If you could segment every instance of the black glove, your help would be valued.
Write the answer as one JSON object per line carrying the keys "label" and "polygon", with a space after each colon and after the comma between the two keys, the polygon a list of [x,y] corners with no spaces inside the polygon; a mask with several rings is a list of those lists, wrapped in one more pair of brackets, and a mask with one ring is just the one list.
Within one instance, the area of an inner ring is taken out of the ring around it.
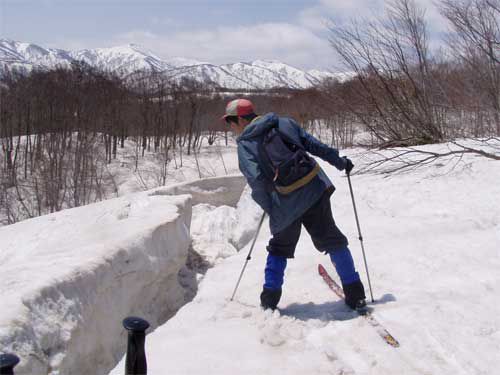
{"label": "black glove", "polygon": [[351,174],[350,173],[354,167],[354,165],[351,160],[344,156],[343,158],[345,161],[345,170],[347,174]]}

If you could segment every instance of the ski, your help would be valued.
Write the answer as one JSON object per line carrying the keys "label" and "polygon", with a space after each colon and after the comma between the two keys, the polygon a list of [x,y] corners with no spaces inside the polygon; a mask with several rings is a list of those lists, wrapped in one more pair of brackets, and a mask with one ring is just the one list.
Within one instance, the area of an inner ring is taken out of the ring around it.
{"label": "ski", "polygon": [[[369,310],[367,310],[360,312],[358,310],[358,314],[366,319],[371,326],[375,328],[376,331],[383,340],[388,344],[394,347],[398,347],[401,345],[399,343],[387,330],[371,313]],[[324,267],[320,263],[318,266],[318,271],[319,273],[330,288],[337,296],[343,300],[345,299],[345,296],[343,290],[330,276]]]}

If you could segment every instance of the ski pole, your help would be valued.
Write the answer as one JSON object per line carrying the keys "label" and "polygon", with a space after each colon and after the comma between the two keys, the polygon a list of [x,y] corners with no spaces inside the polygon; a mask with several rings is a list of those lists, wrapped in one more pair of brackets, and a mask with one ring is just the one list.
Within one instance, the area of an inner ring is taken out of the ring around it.
{"label": "ski pole", "polygon": [[366,272],[367,275],[370,292],[372,304],[374,301],[373,294],[371,284],[368,268],[365,251],[364,249],[363,238],[361,232],[357,210],[350,177],[350,173],[348,172],[347,171],[347,175],[349,187],[353,205],[356,222],[360,241],[363,255]]}
{"label": "ski pole", "polygon": [[264,212],[261,218],[256,232],[249,252],[248,254],[242,270],[231,298],[230,301],[233,301],[235,295],[241,280],[244,272],[249,260],[251,259],[251,254],[253,250],[256,241],[266,214]]}

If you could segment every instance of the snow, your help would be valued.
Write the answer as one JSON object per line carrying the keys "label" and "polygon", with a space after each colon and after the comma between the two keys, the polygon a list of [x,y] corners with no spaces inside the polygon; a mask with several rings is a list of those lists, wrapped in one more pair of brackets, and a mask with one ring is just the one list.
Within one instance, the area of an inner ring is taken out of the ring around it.
{"label": "snow", "polygon": [[193,205],[203,203],[217,207],[223,205],[235,207],[239,201],[246,184],[245,178],[241,175],[232,175],[202,179],[178,184],[174,184],[167,187],[156,190],[154,194],[171,195],[177,195],[188,194],[192,196]]}
{"label": "snow", "polygon": [[234,175],[192,181],[155,189],[45,216],[1,228],[0,233],[0,290],[4,304],[0,316],[0,348],[21,355],[22,361],[16,373],[40,373],[65,374],[77,368],[86,373],[105,373],[110,370],[124,351],[126,340],[120,322],[125,316],[138,315],[145,317],[154,328],[168,319],[196,293],[196,281],[204,276],[188,266],[191,249],[202,256],[206,265],[213,266],[221,259],[235,254],[237,250],[229,241],[241,210],[226,205],[237,205],[245,184],[244,176]]}
{"label": "snow", "polygon": [[276,72],[285,80],[290,81],[289,86],[296,88],[305,88],[313,86],[316,83],[314,78],[310,76],[305,72],[301,70],[286,64],[284,64],[278,61],[266,61],[259,60],[252,62],[251,66],[261,68],[264,70],[268,70],[272,72]]}
{"label": "snow", "polygon": [[208,62],[204,62],[188,58],[180,57],[171,57],[173,58],[168,58],[166,61],[170,66],[178,68],[179,67],[191,66],[198,65],[202,65],[211,64]]}
{"label": "snow", "polygon": [[[200,150],[187,156],[186,150],[182,154],[177,150],[169,153],[169,161],[164,169],[165,156],[157,152],[145,150],[144,157],[138,149],[138,140],[129,139],[125,140],[123,148],[117,147],[117,157],[103,167],[102,173],[106,182],[103,186],[102,199],[107,199],[165,186],[169,187],[169,195],[184,194],[191,194],[195,204],[202,202],[217,206],[225,204],[235,207],[246,182],[242,179],[239,171],[237,158],[234,158],[236,143],[232,137],[228,137],[228,146],[224,145],[223,133],[219,133],[214,144],[209,146],[205,140]],[[33,182],[31,178],[25,179],[22,173],[18,171],[18,178],[25,205],[35,212],[36,202],[36,197],[33,191]],[[18,220],[26,219],[27,215],[18,202],[14,210]],[[0,210],[0,227],[8,222],[4,210]],[[26,144],[26,136],[14,139],[14,146]],[[9,195],[17,198],[17,193],[13,187],[7,190]],[[104,143],[98,142],[95,147],[104,153]],[[25,149],[21,146],[19,160]],[[193,181],[201,181],[198,185],[189,183]],[[68,208],[68,202],[64,202],[63,208]],[[222,178],[224,183],[216,179]]]}
{"label": "snow", "polygon": [[[177,275],[185,266],[190,242],[189,229],[191,214],[190,198],[186,196],[164,196],[156,194],[140,193],[36,218],[0,228],[0,293],[2,297],[2,307],[0,311],[0,347],[3,351],[14,352],[23,359],[16,370],[17,374],[72,374],[77,368],[80,373],[104,373],[110,370],[118,357],[124,350],[125,336],[120,321],[128,315],[138,315],[146,317],[154,327],[168,319],[185,301],[186,287],[189,287],[189,275],[185,274],[181,285]],[[192,278],[192,288],[196,281]]]}
{"label": "snow", "polygon": [[[202,178],[207,179],[220,176],[239,174],[238,162],[234,155],[236,151],[236,142],[230,137],[228,141],[228,146],[225,146],[221,135],[211,147],[204,143],[203,147],[195,154],[187,155],[185,150],[181,156],[178,150],[169,154],[170,160],[167,167],[166,185],[171,186],[177,183],[188,182]],[[108,168],[116,183],[118,195],[148,190],[161,186],[164,159],[157,153],[146,151],[144,157],[139,157],[136,169],[136,158],[134,154],[137,146],[136,141],[126,140],[123,149],[118,147],[117,158],[112,161]]]}
{"label": "snow", "polygon": [[[251,241],[254,236],[263,211],[251,198],[251,191],[247,186],[243,192],[236,187],[229,189],[240,193],[241,197],[235,207],[225,205],[221,205],[217,207],[207,203],[203,203],[193,206],[193,216],[191,227],[192,246],[195,251],[203,257],[205,261],[212,266],[219,264],[222,260],[231,256],[236,255],[238,251]],[[230,182],[229,178],[224,179]]]}
{"label": "snow", "polygon": [[5,65],[21,66],[28,64],[37,67],[54,68],[58,66],[69,67],[71,59],[68,52],[60,49],[44,48],[34,44],[14,41],[7,39],[0,39],[0,60],[8,64]]}
{"label": "snow", "polygon": [[336,72],[336,73],[314,69],[307,71],[307,74],[311,76],[320,81],[328,78],[337,80],[340,82],[344,82],[349,80],[355,77],[356,73],[352,72]]}
{"label": "snow", "polygon": [[[248,88],[267,89],[277,87],[306,88],[311,86],[315,83],[313,78],[309,76],[304,72],[283,63],[273,62],[266,62],[258,60],[252,63],[239,63],[227,64],[220,67],[226,71],[235,79],[246,82]],[[231,88],[239,88],[243,86],[238,82],[233,82],[225,80],[221,86]]]}
{"label": "snow", "polygon": [[[496,161],[467,156],[453,169],[438,163],[426,168],[388,178],[377,174],[352,176],[375,296],[374,315],[400,342],[401,347],[396,349],[384,343],[367,321],[359,317],[337,299],[317,274],[317,264],[322,263],[336,277],[328,258],[315,250],[308,235],[303,233],[298,246],[295,259],[290,261],[286,272],[284,293],[277,312],[263,311],[258,307],[266,254],[265,248],[270,235],[266,220],[234,301],[229,300],[247,254],[249,245],[236,255],[222,259],[206,273],[192,302],[182,307],[174,317],[146,337],[146,348],[149,373],[156,374],[393,374],[497,374],[500,364],[500,305],[496,303],[500,295],[500,209],[498,205],[500,172]],[[322,163],[323,169],[334,179],[337,189],[331,200],[335,218],[350,239],[353,255],[368,290],[347,183],[334,168]],[[214,211],[214,221],[226,224],[205,227],[200,233],[210,233],[211,238],[221,238],[233,219],[221,220],[221,215],[232,215],[226,211]],[[356,149],[348,152],[360,165],[364,156]],[[123,360],[110,374],[123,374]],[[199,207],[200,213],[208,218],[209,207]],[[425,146],[432,150],[444,149],[443,145]]]}
{"label": "snow", "polygon": [[[243,266],[262,213],[246,188],[238,199],[244,185],[240,175],[221,176],[219,153],[201,151],[198,156],[201,165],[218,177],[199,180],[194,160],[184,159],[184,168],[172,169],[173,181],[194,180],[135,194],[126,193],[137,190],[125,166],[115,180],[122,197],[29,220],[0,229],[0,292],[3,298],[0,313],[0,348],[23,356],[17,373],[98,373],[123,374],[125,334],[120,321],[127,315],[139,315],[153,324],[145,341],[149,374],[386,374],[493,374],[498,372],[500,343],[500,250],[500,169],[497,161],[465,155],[459,164],[444,160],[410,172],[392,175],[368,174],[352,176],[352,180],[376,302],[373,306],[375,316],[402,345],[396,349],[386,344],[369,324],[340,302],[317,274],[317,265],[322,262],[333,277],[337,277],[327,257],[317,252],[305,230],[297,246],[296,259],[290,260],[278,312],[262,311],[259,306],[267,244],[270,234],[266,218],[234,301],[229,300]],[[340,172],[323,162],[320,164],[338,187],[331,200],[335,219],[350,240],[350,247],[369,294],[347,181]],[[139,165],[146,187],[156,179],[155,159],[147,158]],[[358,170],[372,160],[374,155],[352,148],[341,153],[352,157]],[[201,255],[208,269],[186,270],[189,253]],[[233,145],[222,156],[231,173],[238,164]],[[123,153],[110,168],[118,170],[131,161]],[[419,147],[431,151],[448,151],[446,144]]]}
{"label": "snow", "polygon": [[236,207],[236,213],[237,221],[233,227],[229,241],[239,250],[249,243],[254,236],[259,222],[263,213],[263,211],[251,197],[251,188],[247,185],[243,191],[240,199]]}
{"label": "snow", "polygon": [[104,70],[119,71],[128,74],[137,70],[158,71],[163,71],[172,67],[152,53],[134,44],[105,48],[101,48],[80,50],[73,52],[69,52],[71,58],[84,61],[89,64]]}
{"label": "snow", "polygon": [[229,243],[228,233],[231,233],[231,230],[236,220],[236,214],[234,208],[226,206],[215,207],[207,204],[201,204],[193,207],[193,217],[191,234],[192,238],[192,246],[209,264],[214,265],[221,260],[236,254],[237,250],[233,245]]}

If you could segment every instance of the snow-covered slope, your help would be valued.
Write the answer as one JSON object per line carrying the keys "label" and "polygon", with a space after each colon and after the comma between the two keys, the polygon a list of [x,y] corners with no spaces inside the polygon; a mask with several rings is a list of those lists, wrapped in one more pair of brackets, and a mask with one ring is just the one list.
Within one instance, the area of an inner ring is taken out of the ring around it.
{"label": "snow-covered slope", "polygon": [[206,64],[183,67],[167,71],[168,75],[179,80],[184,77],[232,89],[267,89],[279,87],[286,87],[299,89],[310,87],[321,81],[305,72],[282,63],[274,62],[257,61],[250,63],[239,63],[227,64],[219,66],[210,64]]}
{"label": "snow-covered slope", "polygon": [[[234,251],[252,238],[260,213],[247,192],[236,209],[220,206],[220,199],[194,208],[195,217],[191,224],[192,245],[214,265],[202,279],[195,299],[146,338],[149,374],[350,374],[389,375],[411,374],[496,374],[500,365],[500,305],[496,303],[500,296],[500,208],[497,202],[500,193],[498,161],[466,155],[460,164],[441,161],[410,173],[390,176],[372,175],[353,176],[353,185],[360,216],[375,297],[374,314],[400,342],[398,350],[386,345],[367,322],[349,311],[330,291],[317,274],[316,267],[321,262],[335,275],[327,256],[317,253],[305,230],[298,245],[295,259],[289,261],[280,311],[272,314],[258,307],[266,253],[265,248],[270,235],[266,222],[263,226],[234,302],[228,301],[250,248]],[[162,193],[143,193],[45,216],[0,229],[0,292],[2,296],[0,326],[0,350],[35,354],[28,357],[35,364],[42,357],[42,371],[29,371],[19,365],[19,373],[50,373],[47,364],[62,369],[60,373],[72,373],[82,369],[67,359],[78,360],[78,355],[89,365],[111,360],[112,346],[118,341],[126,343],[120,321],[131,304],[137,314],[151,320],[150,314],[171,305],[155,298],[145,306],[135,303],[151,291],[156,292],[163,298],[178,298],[177,277],[162,281],[162,267],[181,266],[182,257],[169,258],[164,250],[186,239],[187,218],[178,221],[179,225],[166,235],[160,227],[179,213],[176,199],[156,195],[192,192],[197,194],[224,195],[224,187],[216,189],[203,183],[189,187],[184,185],[161,189]],[[338,188],[331,200],[335,218],[350,240],[355,261],[367,286],[347,182],[340,173],[325,163],[320,164]],[[358,170],[370,156],[354,150],[344,150],[355,162]],[[223,155],[228,165],[237,166],[236,151]],[[449,144],[420,147],[430,151],[449,151]],[[123,374],[123,362],[111,373]],[[64,357],[70,348],[76,356]],[[210,154],[199,153],[199,157],[210,159]]]}
{"label": "snow-covered slope", "polygon": [[73,60],[69,52],[60,49],[44,48],[34,44],[14,41],[6,39],[0,39],[0,75],[3,69],[14,69],[20,71],[29,71],[35,68],[40,68],[51,69],[57,66],[68,67]]}
{"label": "snow-covered slope", "polygon": [[[14,352],[21,357],[21,364],[16,368],[18,374],[103,374],[110,370],[124,351],[126,340],[120,321],[126,316],[139,315],[147,319],[154,328],[172,316],[182,304],[186,303],[195,294],[197,274],[190,255],[193,250],[204,257],[203,264],[215,264],[226,257],[234,255],[255,227],[257,205],[247,199],[239,203],[241,194],[246,182],[241,174],[193,181],[156,189],[60,212],[0,228],[0,293],[3,299],[0,314],[0,352]],[[237,230],[235,223],[250,223],[245,230]]]}
{"label": "snow-covered slope", "polygon": [[0,60],[4,62],[18,62],[49,67],[53,67],[59,64],[66,65],[72,60],[69,52],[60,49],[44,48],[34,44],[18,42],[4,39],[0,39]]}
{"label": "snow-covered slope", "polygon": [[231,89],[265,89],[278,87],[301,88],[308,88],[318,83],[325,78],[342,78],[344,76],[323,71],[313,71],[307,72],[278,61],[262,61],[246,62],[218,65],[180,57],[175,57],[163,60],[151,52],[133,44],[108,48],[87,49],[75,51],[66,51],[58,49],[44,48],[33,44],[16,42],[8,39],[0,39],[0,71],[7,69],[30,70],[34,68],[51,69],[57,66],[69,66],[72,61],[80,60],[100,69],[117,72],[122,75],[128,75],[137,71],[145,71],[164,72],[167,76],[180,80],[185,77],[201,82]]}
{"label": "snow-covered slope", "polygon": [[282,63],[274,61],[272,62],[258,60],[251,63],[239,63],[224,65],[223,68],[230,72],[232,76],[236,77],[259,89],[264,89],[276,87],[307,88],[320,82],[305,72]]}
{"label": "snow-covered slope", "polygon": [[126,339],[120,323],[125,316],[138,315],[146,317],[153,326],[163,323],[185,302],[185,279],[181,285],[178,274],[185,267],[190,242],[189,227],[191,219],[191,204],[188,196],[165,196],[154,192],[131,195],[44,216],[0,228],[0,294],[2,298],[0,313],[0,352],[14,352],[22,358],[16,374],[101,374],[112,368],[117,356],[123,353]]}
{"label": "snow-covered slope", "polygon": [[[335,272],[327,257],[316,251],[306,231],[298,244],[295,259],[289,261],[279,313],[263,312],[259,307],[259,294],[262,288],[267,242],[270,236],[266,221],[263,227],[234,302],[229,300],[248,252],[248,247],[209,270],[200,285],[197,296],[164,325],[148,336],[145,343],[150,374],[260,374],[365,374],[369,375],[434,374],[496,374],[500,366],[500,304],[496,303],[500,297],[500,208],[497,202],[500,195],[500,169],[497,161],[471,157],[466,157],[456,169],[449,168],[453,163],[437,163],[411,173],[384,178],[380,175],[352,176],[375,297],[374,314],[401,343],[399,349],[387,345],[367,322],[350,311],[336,297],[317,274],[317,263],[323,263],[335,278]],[[367,286],[347,182],[332,166],[321,164],[338,188],[331,200],[335,218],[350,240],[355,261]],[[448,149],[444,144],[424,147],[432,151]],[[359,166],[364,159],[352,151],[349,154]],[[121,374],[125,365],[122,361],[111,374]],[[215,216],[227,213],[213,210],[214,222],[220,221]]]}
{"label": "snow-covered slope", "polygon": [[172,57],[174,58],[170,58],[165,61],[169,66],[174,67],[184,67],[191,66],[200,65],[211,64],[208,62],[203,62],[196,60],[187,58],[179,57]]}
{"label": "snow-covered slope", "polygon": [[229,70],[224,68],[225,67],[211,64],[204,64],[198,65],[184,67],[180,67],[165,72],[167,77],[180,81],[185,78],[212,85],[216,85],[221,87],[232,88],[253,89],[258,87],[236,76]]}
{"label": "snow-covered slope", "polygon": [[314,70],[309,70],[307,73],[311,76],[320,81],[327,79],[335,79],[341,82],[343,82],[353,78],[356,74],[352,72],[338,73],[334,73],[313,69]]}
{"label": "snow-covered slope", "polygon": [[74,52],[69,52],[69,55],[75,60],[83,61],[94,67],[104,70],[116,71],[122,74],[128,74],[134,71],[141,70],[160,72],[171,68],[171,66],[152,53],[144,51],[137,45],[132,44],[128,45],[108,48],[103,48],[79,50]]}

